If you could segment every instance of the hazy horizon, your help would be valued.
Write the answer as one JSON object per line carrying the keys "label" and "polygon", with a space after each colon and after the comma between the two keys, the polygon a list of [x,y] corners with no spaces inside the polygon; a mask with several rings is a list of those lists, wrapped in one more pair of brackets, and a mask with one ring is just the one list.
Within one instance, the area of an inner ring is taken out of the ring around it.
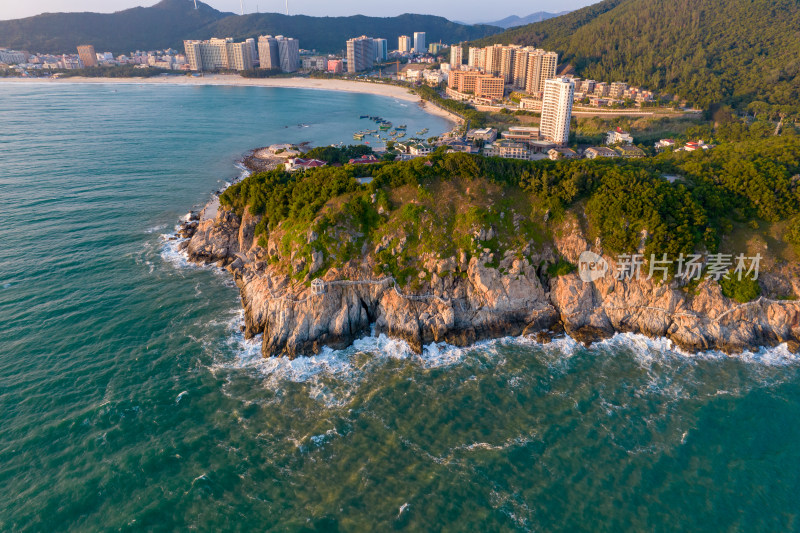
{"label": "hazy horizon", "polygon": [[[380,16],[394,16],[406,13],[415,13],[442,16],[450,20],[477,23],[497,21],[512,15],[523,17],[539,11],[558,12],[575,9],[591,4],[594,0],[569,0],[558,5],[540,0],[531,1],[520,7],[518,3],[509,3],[506,9],[478,0],[446,0],[419,8],[408,4],[380,5],[362,0],[342,0],[332,3],[327,0],[289,0],[290,15],[300,14],[318,16],[346,16],[355,15]],[[87,12],[110,13],[138,6],[148,7],[157,4],[158,0],[46,0],[31,0],[24,3],[11,3],[0,7],[0,20],[7,20],[24,18],[47,12]],[[285,0],[201,0],[216,9],[225,12],[240,13],[242,1],[245,13],[285,12]]]}

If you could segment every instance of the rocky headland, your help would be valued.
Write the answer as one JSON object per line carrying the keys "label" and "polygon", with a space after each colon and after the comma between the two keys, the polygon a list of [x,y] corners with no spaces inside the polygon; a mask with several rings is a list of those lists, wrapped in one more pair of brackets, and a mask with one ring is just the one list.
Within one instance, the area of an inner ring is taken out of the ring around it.
{"label": "rocky headland", "polygon": [[[545,342],[553,335],[565,333],[586,344],[621,331],[667,338],[686,351],[721,350],[729,353],[786,343],[795,353],[800,345],[800,302],[774,297],[781,294],[800,294],[800,277],[797,266],[786,265],[760,277],[763,296],[743,304],[727,298],[714,280],[704,280],[689,291],[684,284],[643,279],[615,279],[615,258],[603,250],[602,242],[588,242],[577,216],[564,216],[549,242],[528,242],[499,254],[487,244],[496,240],[494,225],[471,228],[469,239],[477,245],[478,253],[459,250],[454,254],[422,253],[415,257],[420,273],[402,281],[380,269],[387,253],[400,255],[410,236],[401,230],[376,242],[359,241],[357,232],[335,231],[333,238],[362,243],[355,257],[331,267],[330,246],[314,246],[323,239],[313,224],[303,234],[304,241],[287,246],[287,234],[279,228],[256,237],[262,216],[252,214],[248,207],[238,216],[231,207],[212,207],[194,217],[181,228],[182,247],[191,261],[226,268],[236,280],[245,314],[244,332],[247,338],[263,334],[263,356],[297,356],[318,353],[323,347],[344,348],[362,336],[381,333],[404,340],[417,352],[427,343],[442,342],[463,346],[491,337],[532,335]],[[560,260],[575,264],[586,249],[601,255],[610,264],[610,274],[592,282],[583,282],[576,271],[554,275],[550,267]]]}

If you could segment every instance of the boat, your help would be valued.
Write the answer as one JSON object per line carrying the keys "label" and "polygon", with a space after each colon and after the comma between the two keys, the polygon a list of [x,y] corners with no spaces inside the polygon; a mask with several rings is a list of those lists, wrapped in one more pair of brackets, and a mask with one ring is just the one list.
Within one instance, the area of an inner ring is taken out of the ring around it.
{"label": "boat", "polygon": [[402,132],[397,135],[398,138],[402,138],[406,136],[406,133]]}
{"label": "boat", "polygon": [[397,130],[405,130],[407,129],[407,125],[403,124],[396,127]]}
{"label": "boat", "polygon": [[362,115],[361,114],[360,119],[365,119],[370,117],[367,115]]}
{"label": "boat", "polygon": [[389,130],[392,126],[392,124],[387,122],[386,122],[379,124],[379,129],[383,131],[385,131]]}
{"label": "boat", "polygon": [[362,133],[356,133],[353,135],[353,139],[355,140],[359,140],[359,141],[364,139],[364,134]]}

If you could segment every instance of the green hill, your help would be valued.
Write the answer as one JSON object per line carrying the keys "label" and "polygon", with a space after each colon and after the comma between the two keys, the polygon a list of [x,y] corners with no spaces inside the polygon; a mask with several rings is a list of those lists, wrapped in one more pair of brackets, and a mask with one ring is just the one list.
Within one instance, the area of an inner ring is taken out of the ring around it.
{"label": "green hill", "polygon": [[795,0],[607,0],[560,17],[513,29],[480,41],[481,45],[493,43],[515,43],[540,46],[558,51],[563,64],[572,64],[579,75],[605,81],[625,81],[651,89],[677,95],[696,105],[709,108],[717,104],[728,104],[743,109],[800,115],[800,33],[800,3]]}
{"label": "green hill", "polygon": [[455,23],[440,17],[408,14],[390,18],[367,17],[363,16],[336,17],[287,16],[274,13],[239,15],[220,12],[198,1],[199,9],[195,10],[193,0],[163,0],[156,5],[146,8],[139,7],[109,14],[89,13],[47,13],[19,20],[0,21],[0,46],[44,53],[74,53],[77,45],[85,43],[93,44],[98,51],[111,51],[117,54],[138,50],[161,49],[169,47],[181,49],[183,40],[191,38],[228,37],[240,38],[255,37],[260,34],[281,34],[299,39],[302,47],[323,52],[338,52],[344,48],[346,40],[363,34],[390,39],[390,47],[396,47],[398,35],[426,31],[428,42],[440,41],[451,43],[477,39],[499,32],[501,28],[484,25],[471,26]]}

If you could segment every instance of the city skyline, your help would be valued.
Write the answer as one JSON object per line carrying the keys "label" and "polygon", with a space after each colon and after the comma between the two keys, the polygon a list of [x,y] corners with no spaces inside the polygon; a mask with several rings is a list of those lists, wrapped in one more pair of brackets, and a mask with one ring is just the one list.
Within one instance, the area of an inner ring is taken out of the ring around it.
{"label": "city skyline", "polygon": [[[507,10],[498,10],[496,6],[473,0],[456,1],[448,0],[432,5],[425,5],[418,8],[402,4],[388,6],[360,0],[349,0],[333,3],[322,0],[295,0],[289,2],[290,15],[300,14],[314,16],[342,16],[361,15],[386,17],[409,13],[428,14],[468,23],[483,23],[495,21],[512,15],[525,16],[538,11],[555,11],[571,10],[595,3],[591,0],[570,0],[556,7],[542,0],[535,0],[520,8],[510,4]],[[139,6],[148,7],[157,4],[159,0],[76,0],[68,2],[64,0],[32,0],[25,3],[9,3],[0,7],[0,20],[8,20],[28,17],[43,13],[68,12],[87,12],[110,13]],[[258,12],[265,13],[271,12],[285,13],[285,0],[243,0],[245,14]],[[205,3],[220,11],[240,14],[242,3],[238,0],[204,0]]]}

